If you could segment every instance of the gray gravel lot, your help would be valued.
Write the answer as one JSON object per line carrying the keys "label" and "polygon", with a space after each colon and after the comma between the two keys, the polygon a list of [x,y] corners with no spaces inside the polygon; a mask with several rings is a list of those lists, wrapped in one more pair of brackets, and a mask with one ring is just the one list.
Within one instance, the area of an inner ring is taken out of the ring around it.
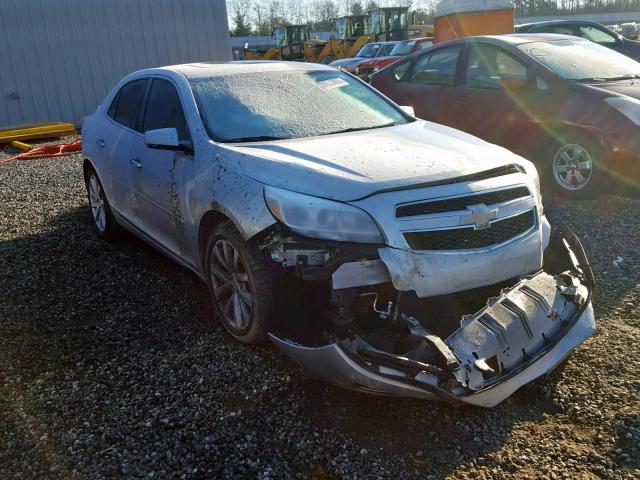
{"label": "gray gravel lot", "polygon": [[215,322],[204,283],[132,236],[114,245],[97,240],[88,224],[80,156],[58,159],[16,162],[0,166],[0,478],[383,478],[640,478],[640,316],[636,305],[640,300],[640,200],[611,195],[593,201],[573,202],[551,197],[544,199],[551,221],[569,223],[584,240],[595,269],[599,287],[594,298],[599,332],[578,349],[559,370],[525,387],[495,409],[459,408],[421,401],[381,398],[340,390],[323,383],[269,347],[248,347],[232,341]]}

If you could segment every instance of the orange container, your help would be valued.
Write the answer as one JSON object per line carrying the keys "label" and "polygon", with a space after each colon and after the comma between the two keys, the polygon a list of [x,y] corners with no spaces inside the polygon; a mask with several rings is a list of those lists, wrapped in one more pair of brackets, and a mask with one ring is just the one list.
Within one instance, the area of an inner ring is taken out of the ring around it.
{"label": "orange container", "polygon": [[514,27],[514,11],[511,1],[474,0],[469,1],[443,0],[436,6],[435,29],[435,43],[453,39],[477,35],[488,35],[513,33]]}

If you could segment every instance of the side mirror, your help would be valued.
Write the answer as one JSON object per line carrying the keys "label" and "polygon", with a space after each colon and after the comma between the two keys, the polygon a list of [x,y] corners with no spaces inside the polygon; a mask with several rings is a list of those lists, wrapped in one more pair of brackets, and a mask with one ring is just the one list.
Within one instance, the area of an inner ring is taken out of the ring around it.
{"label": "side mirror", "polygon": [[413,107],[411,106],[400,106],[401,110],[402,110],[407,114],[413,117],[415,117],[415,112]]}
{"label": "side mirror", "polygon": [[524,91],[528,86],[528,82],[526,77],[516,76],[505,76],[500,79],[501,87],[503,90],[517,92]]}
{"label": "side mirror", "polygon": [[147,147],[157,149],[183,151],[187,153],[192,153],[192,147],[189,142],[180,141],[177,130],[176,128],[160,128],[162,129],[157,129],[146,131],[144,135],[144,142]]}

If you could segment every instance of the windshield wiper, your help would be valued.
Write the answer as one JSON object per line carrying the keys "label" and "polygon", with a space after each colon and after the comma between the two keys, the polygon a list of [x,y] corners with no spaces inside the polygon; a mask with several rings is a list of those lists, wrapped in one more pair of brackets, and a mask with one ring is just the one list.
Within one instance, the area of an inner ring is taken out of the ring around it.
{"label": "windshield wiper", "polygon": [[266,141],[285,140],[287,137],[279,137],[273,136],[264,135],[260,136],[254,136],[240,137],[227,140],[224,140],[223,143],[233,143],[254,142]]}
{"label": "windshield wiper", "polygon": [[577,79],[574,79],[573,82],[580,83],[591,83],[589,82],[598,83],[613,81],[628,80],[640,78],[640,75],[636,74],[627,74],[622,76],[612,77],[589,77]]}
{"label": "windshield wiper", "polygon": [[323,135],[329,135],[345,133],[360,131],[375,129],[390,127],[400,125],[395,122],[391,122],[386,124],[376,126],[368,127],[355,127],[347,128],[342,130],[334,131],[322,134]]}

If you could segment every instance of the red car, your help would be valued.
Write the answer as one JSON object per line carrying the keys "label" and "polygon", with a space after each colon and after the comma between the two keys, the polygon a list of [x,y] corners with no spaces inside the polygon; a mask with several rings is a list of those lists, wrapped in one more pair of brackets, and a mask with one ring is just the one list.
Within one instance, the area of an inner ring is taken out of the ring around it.
{"label": "red car", "polygon": [[369,82],[370,75],[395,62],[401,58],[421,50],[433,46],[433,37],[422,37],[416,39],[401,41],[397,43],[388,55],[364,60],[358,63],[355,70],[357,76]]}
{"label": "red car", "polygon": [[587,196],[606,189],[614,178],[637,188],[640,181],[640,64],[628,57],[587,40],[571,36],[552,34],[515,34],[499,36],[472,37],[446,42],[403,59],[372,76],[372,85],[401,105],[413,106],[416,116],[462,130],[523,155],[536,163],[542,179],[549,185],[572,196]]}

